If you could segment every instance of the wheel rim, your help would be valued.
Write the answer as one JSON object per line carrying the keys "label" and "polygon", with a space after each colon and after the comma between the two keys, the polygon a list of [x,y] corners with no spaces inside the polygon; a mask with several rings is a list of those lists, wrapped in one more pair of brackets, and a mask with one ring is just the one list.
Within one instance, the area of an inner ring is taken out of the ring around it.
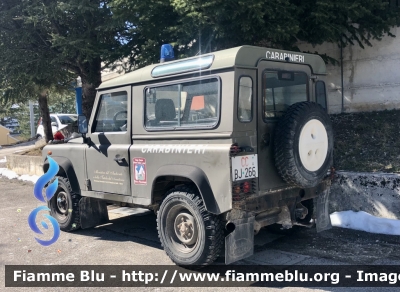
{"label": "wheel rim", "polygon": [[185,206],[184,204],[179,203],[172,206],[168,211],[165,222],[165,226],[166,238],[170,242],[170,246],[174,248],[178,252],[184,254],[189,254],[196,251],[196,248],[199,242],[198,224],[196,220],[191,213]]}
{"label": "wheel rim", "polygon": [[56,209],[57,213],[63,216],[67,216],[68,214],[68,202],[67,195],[64,191],[60,191],[57,195],[56,200]]}
{"label": "wheel rim", "polygon": [[193,216],[187,213],[183,212],[180,212],[176,217],[174,225],[175,227],[175,233],[177,237],[183,244],[187,245],[191,245],[195,243],[197,239],[198,234],[197,227],[195,223],[195,220]]}
{"label": "wheel rim", "polygon": [[326,129],[324,125],[320,121],[316,119],[312,119],[305,124],[302,129],[300,133],[299,144],[299,153],[301,162],[307,171],[316,171],[321,168],[324,163],[327,156],[328,150],[328,137]]}

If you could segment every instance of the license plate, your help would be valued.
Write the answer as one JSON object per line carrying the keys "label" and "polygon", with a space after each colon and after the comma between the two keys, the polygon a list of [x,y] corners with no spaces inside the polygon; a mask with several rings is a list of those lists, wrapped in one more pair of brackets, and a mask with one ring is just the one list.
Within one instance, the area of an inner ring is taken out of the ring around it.
{"label": "license plate", "polygon": [[232,170],[232,181],[236,181],[258,177],[258,171],[257,154],[253,155],[249,155],[233,157],[231,158]]}

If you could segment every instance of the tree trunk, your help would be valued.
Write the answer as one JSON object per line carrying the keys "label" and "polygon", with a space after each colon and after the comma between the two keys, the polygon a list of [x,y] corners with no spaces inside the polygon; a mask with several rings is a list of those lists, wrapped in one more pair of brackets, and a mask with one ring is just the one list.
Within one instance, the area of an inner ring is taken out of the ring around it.
{"label": "tree trunk", "polygon": [[42,137],[45,139],[46,143],[50,140],[53,140],[53,136],[51,122],[49,110],[48,105],[47,95],[47,91],[45,90],[39,94],[38,104],[39,103],[40,112],[42,119],[42,124],[44,129],[44,133],[45,137]]}
{"label": "tree trunk", "polygon": [[96,95],[96,89],[101,83],[101,59],[97,57],[93,62],[89,63],[87,62],[81,66],[82,96],[82,109],[83,113],[88,119],[91,115]]}

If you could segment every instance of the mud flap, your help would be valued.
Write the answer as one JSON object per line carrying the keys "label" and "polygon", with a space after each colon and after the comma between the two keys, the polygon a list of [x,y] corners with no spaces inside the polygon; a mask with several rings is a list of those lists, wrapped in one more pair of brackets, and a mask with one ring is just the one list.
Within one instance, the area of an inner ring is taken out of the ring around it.
{"label": "mud flap", "polygon": [[234,220],[230,221],[235,225],[235,230],[225,237],[225,264],[229,264],[247,257],[253,255],[254,251],[254,224],[255,216],[247,218]]}
{"label": "mud flap", "polygon": [[80,217],[81,225],[82,229],[93,227],[108,222],[109,220],[106,202],[105,201],[94,198],[87,197],[83,197],[79,202]]}
{"label": "mud flap", "polygon": [[317,201],[317,205],[316,224],[316,228],[317,232],[319,232],[330,229],[332,228],[329,211],[329,203],[328,196],[329,198],[330,187],[329,187],[325,190],[318,196]]}

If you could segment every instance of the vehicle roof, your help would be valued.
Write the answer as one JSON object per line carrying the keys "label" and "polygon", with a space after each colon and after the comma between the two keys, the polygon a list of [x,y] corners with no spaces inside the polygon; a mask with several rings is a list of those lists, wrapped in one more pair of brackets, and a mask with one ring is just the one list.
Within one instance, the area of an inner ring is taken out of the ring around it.
{"label": "vehicle roof", "polygon": [[[315,74],[322,75],[326,74],[326,68],[325,63],[319,55],[288,51],[261,47],[249,46],[242,46],[228,49],[197,56],[164,63],[159,63],[151,65],[145,67],[131,72],[119,77],[103,82],[98,89],[102,89],[115,87],[142,82],[162,79],[182,74],[172,74],[160,77],[152,77],[151,72],[155,67],[180,62],[187,60],[195,59],[206,56],[213,55],[214,59],[212,65],[207,69],[202,71],[216,70],[237,67],[253,67],[255,68],[260,60],[264,60],[276,62],[288,62],[282,57],[288,54],[300,56],[304,56],[303,62],[298,62],[290,61],[291,63],[306,64],[310,66],[313,73]],[[280,55],[280,59],[268,58],[272,53]],[[192,74],[197,71],[191,71],[190,73]]]}

